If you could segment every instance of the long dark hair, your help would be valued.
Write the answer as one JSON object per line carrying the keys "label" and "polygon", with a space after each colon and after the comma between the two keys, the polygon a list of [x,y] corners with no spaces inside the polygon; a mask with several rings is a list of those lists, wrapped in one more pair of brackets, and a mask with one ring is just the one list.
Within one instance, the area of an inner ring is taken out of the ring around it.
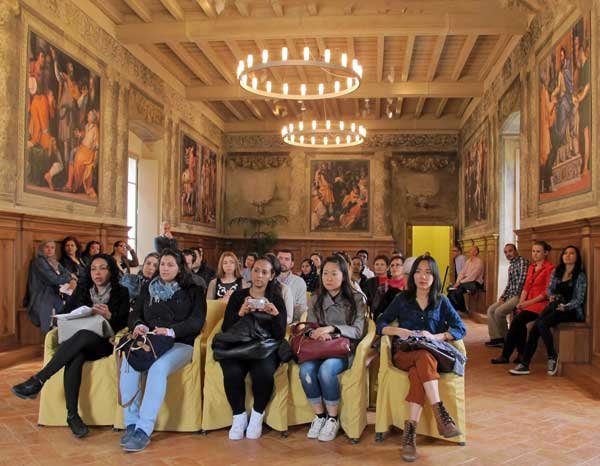
{"label": "long dark hair", "polygon": [[560,257],[560,261],[554,272],[556,277],[561,280],[566,268],[566,264],[564,263],[563,256],[567,249],[571,248],[575,250],[576,254],[576,260],[572,274],[573,281],[575,281],[580,273],[584,271],[581,254],[579,249],[573,245],[567,245],[562,251]]}
{"label": "long dark hair", "polygon": [[120,287],[120,272],[117,266],[116,262],[112,256],[105,253],[101,253],[94,256],[85,270],[85,277],[82,281],[80,278],[80,282],[88,291],[94,284],[91,277],[91,267],[94,262],[99,259],[106,261],[109,271],[111,288],[113,291]]}
{"label": "long dark hair", "polygon": [[441,297],[441,282],[438,264],[432,256],[422,255],[415,259],[412,265],[408,279],[407,288],[404,294],[407,300],[416,300],[416,293],[417,289],[414,276],[420,263],[423,261],[427,262],[428,266],[432,273],[433,281],[429,291],[429,295],[428,300],[430,305],[437,306]]}
{"label": "long dark hair", "polygon": [[272,302],[275,295],[279,296],[282,300],[282,288],[280,283],[276,278],[281,272],[281,268],[280,263],[276,256],[272,253],[268,253],[264,255],[257,258],[254,263],[252,268],[254,268],[255,264],[259,261],[263,260],[268,262],[271,264],[273,275],[273,277],[268,283],[265,290],[265,296],[268,300]]}
{"label": "long dark hair", "polygon": [[73,236],[67,236],[62,240],[61,247],[61,258],[65,258],[68,257],[66,251],[66,244],[68,241],[72,241],[75,243],[76,247],[76,257],[79,258],[81,257],[81,243]]}
{"label": "long dark hair", "polygon": [[166,248],[161,251],[159,259],[159,266],[155,276],[160,276],[160,263],[163,257],[169,256],[174,258],[178,267],[178,272],[175,279],[181,288],[187,288],[193,285],[192,273],[185,264],[183,257],[179,252],[169,248]]}
{"label": "long dark hair", "polygon": [[101,244],[99,241],[93,240],[87,243],[83,252],[84,257],[85,256],[89,256],[91,255],[90,252],[91,247],[95,244],[98,244],[100,247],[100,251],[101,249]]}
{"label": "long dark hair", "polygon": [[349,326],[355,321],[358,312],[354,296],[355,292],[350,280],[348,264],[344,258],[339,253],[326,258],[322,264],[319,277],[320,277],[320,284],[319,291],[315,305],[316,309],[315,310],[320,324],[321,323],[325,322],[325,313],[323,307],[323,302],[325,295],[330,292],[324,286],[322,276],[326,263],[332,263],[337,265],[342,273],[342,278],[343,276],[340,292],[343,298],[347,301],[348,305],[346,308],[346,322]]}

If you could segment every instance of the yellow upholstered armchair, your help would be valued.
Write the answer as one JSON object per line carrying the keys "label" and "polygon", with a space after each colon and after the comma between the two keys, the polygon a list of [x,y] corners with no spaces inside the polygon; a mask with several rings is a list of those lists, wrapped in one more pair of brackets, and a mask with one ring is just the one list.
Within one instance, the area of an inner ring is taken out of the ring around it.
{"label": "yellow upholstered armchair", "polygon": [[[84,364],[79,399],[79,413],[85,423],[92,426],[113,425],[115,421],[115,406],[117,406],[117,378],[115,357],[112,355],[95,361],[89,361]],[[66,411],[63,379],[64,375],[64,369],[62,369],[45,383],[41,393],[39,408],[38,424],[49,426],[66,426],[67,415]],[[46,335],[44,347],[44,365],[48,363],[53,356],[58,346],[58,329],[53,329]],[[119,333],[118,338],[124,333]]]}
{"label": "yellow upholstered armchair", "polygon": [[[219,362],[213,358],[212,343],[214,336],[221,331],[223,319],[221,319],[211,333],[206,345],[206,356],[204,386],[204,400],[202,422],[202,430],[206,432],[230,426],[232,421],[233,413],[226,397],[222,370]],[[288,388],[288,363],[282,363],[274,374],[274,390],[271,400],[266,408],[264,420],[270,427],[286,436],[288,427],[287,418]],[[251,409],[253,401],[250,376],[246,377],[246,403],[247,411]]]}
{"label": "yellow upholstered armchair", "polygon": [[[408,373],[393,366],[391,350],[391,340],[389,336],[382,336],[381,341],[376,412],[376,441],[383,441],[383,436],[392,424],[399,428],[403,428],[404,422],[408,417],[408,404],[405,399],[409,389],[409,383]],[[453,373],[442,373],[439,382],[440,397],[462,434],[457,437],[447,439],[439,435],[436,422],[430,406],[424,406],[420,420],[417,426],[417,433],[424,435],[454,442],[464,445],[466,441],[466,424],[464,378]],[[464,354],[467,353],[462,339],[451,343]]]}
{"label": "yellow upholstered armchair", "polygon": [[[339,410],[341,427],[354,444],[358,442],[367,424],[368,392],[368,382],[369,376],[366,361],[369,350],[375,336],[375,323],[368,318],[368,331],[357,347],[353,363],[349,369],[340,374],[341,397]],[[288,414],[288,425],[296,425],[310,423],[314,417],[314,412],[303,390],[300,379],[299,365],[291,361],[289,374],[290,382]]]}

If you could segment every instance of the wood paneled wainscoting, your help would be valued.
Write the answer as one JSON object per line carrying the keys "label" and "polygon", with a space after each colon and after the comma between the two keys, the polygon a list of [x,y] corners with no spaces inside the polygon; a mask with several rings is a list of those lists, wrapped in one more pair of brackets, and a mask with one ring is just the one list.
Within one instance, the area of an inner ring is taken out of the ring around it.
{"label": "wood paneled wainscoting", "polygon": [[97,240],[101,243],[104,251],[111,251],[115,241],[127,238],[128,227],[123,225],[87,222],[4,212],[0,212],[0,262],[2,269],[0,276],[0,348],[12,346],[16,344],[37,344],[42,342],[42,337],[38,328],[32,325],[22,304],[26,289],[29,265],[39,244],[47,239],[59,242],[67,235],[75,236],[84,246],[87,241]]}
{"label": "wood paneled wainscoting", "polygon": [[487,307],[496,301],[497,294],[498,272],[498,234],[469,238],[463,238],[460,242],[464,254],[468,257],[471,246],[476,245],[479,249],[479,256],[484,262],[484,289],[466,297],[466,304],[474,319],[478,321],[484,321],[486,316]]}

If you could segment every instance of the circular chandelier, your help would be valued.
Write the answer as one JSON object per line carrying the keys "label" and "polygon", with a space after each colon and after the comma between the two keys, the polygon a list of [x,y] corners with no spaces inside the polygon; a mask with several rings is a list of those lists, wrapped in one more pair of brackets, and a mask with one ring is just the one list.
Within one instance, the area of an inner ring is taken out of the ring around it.
{"label": "circular chandelier", "polygon": [[[350,64],[346,53],[342,53],[339,58],[339,63],[333,63],[330,49],[325,49],[323,59],[311,59],[309,46],[303,48],[303,59],[288,59],[288,47],[282,47],[280,59],[269,60],[269,50],[263,50],[261,63],[255,63],[253,55],[248,55],[246,60],[241,60],[238,65],[237,75],[240,86],[247,91],[271,99],[315,100],[345,96],[355,91],[361,85],[363,69],[356,58],[352,59]],[[259,79],[259,75],[268,71],[286,67],[319,68],[330,76],[327,83],[322,82],[317,84],[284,82],[275,84],[268,80],[264,84]]]}
{"label": "circular chandelier", "polygon": [[305,125],[304,121],[301,121],[296,124],[290,123],[282,128],[281,134],[285,143],[295,146],[309,148],[345,148],[359,145],[364,142],[366,135],[366,130],[364,126],[351,123],[348,125],[342,120],[333,125],[330,119],[323,122],[318,122],[313,119],[310,125]]}

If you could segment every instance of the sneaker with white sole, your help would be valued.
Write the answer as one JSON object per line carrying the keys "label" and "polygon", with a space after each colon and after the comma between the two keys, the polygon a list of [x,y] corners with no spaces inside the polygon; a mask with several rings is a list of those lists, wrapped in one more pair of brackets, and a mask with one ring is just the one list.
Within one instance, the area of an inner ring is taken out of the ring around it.
{"label": "sneaker with white sole", "polygon": [[246,438],[251,439],[259,439],[262,434],[262,428],[263,424],[264,412],[261,414],[257,412],[253,409],[251,413],[250,419],[246,431]]}
{"label": "sneaker with white sole", "polygon": [[246,412],[238,415],[234,415],[231,427],[229,431],[229,440],[240,440],[244,438],[244,433],[248,425],[248,417]]}
{"label": "sneaker with white sole", "polygon": [[330,441],[335,439],[340,426],[338,419],[332,417],[328,417],[325,422],[318,435],[318,440],[323,442]]}
{"label": "sneaker with white sole", "polygon": [[547,366],[547,374],[551,376],[557,375],[559,359],[558,356],[556,358],[552,358],[548,359]]}
{"label": "sneaker with white sole", "polygon": [[529,370],[528,366],[524,365],[525,364],[520,363],[513,369],[509,370],[509,372],[513,375],[526,375],[530,374],[530,370]]}
{"label": "sneaker with white sole", "polygon": [[309,430],[307,434],[307,438],[312,439],[317,439],[326,421],[326,417],[320,417],[316,415],[315,416],[312,422]]}

